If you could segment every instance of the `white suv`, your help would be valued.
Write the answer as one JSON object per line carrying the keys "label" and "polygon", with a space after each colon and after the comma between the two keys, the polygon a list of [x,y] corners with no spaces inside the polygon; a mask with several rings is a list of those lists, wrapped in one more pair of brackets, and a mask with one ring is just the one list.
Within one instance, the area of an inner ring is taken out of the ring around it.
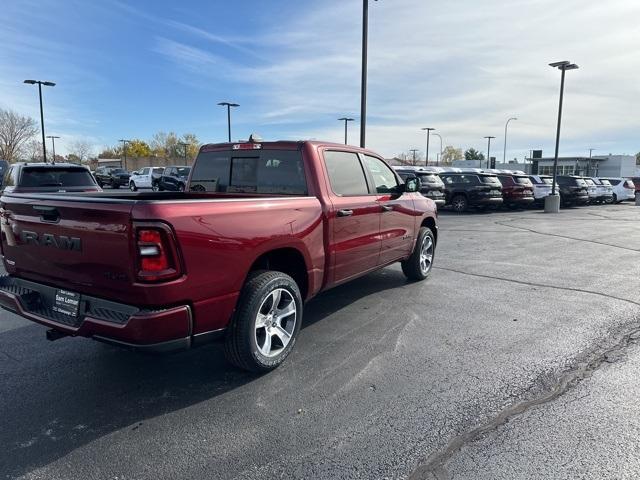
{"label": "white suv", "polygon": [[608,180],[613,188],[613,203],[619,203],[625,201],[631,200],[635,200],[635,186],[632,180],[627,178],[615,177],[599,177],[603,180]]}
{"label": "white suv", "polygon": [[[544,175],[530,175],[529,178],[533,184],[534,196],[535,203],[540,205],[544,203],[544,199],[551,194],[552,188],[552,177]],[[558,186],[556,186],[556,193],[558,193]]]}
{"label": "white suv", "polygon": [[158,176],[163,174],[164,168],[162,167],[145,167],[140,170],[132,172],[129,181],[129,187],[133,192],[140,188],[152,188],[153,180],[154,175]]}

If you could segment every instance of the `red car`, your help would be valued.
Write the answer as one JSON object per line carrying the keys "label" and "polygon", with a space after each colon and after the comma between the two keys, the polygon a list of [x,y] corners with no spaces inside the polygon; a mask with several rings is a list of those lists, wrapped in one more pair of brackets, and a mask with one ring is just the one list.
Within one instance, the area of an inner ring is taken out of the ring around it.
{"label": "red car", "polygon": [[502,185],[503,203],[506,206],[511,208],[524,207],[531,205],[535,200],[533,186],[533,184],[528,176],[524,174],[506,174],[498,173],[497,175]]}
{"label": "red car", "polygon": [[238,367],[261,372],[278,366],[291,351],[301,326],[304,302],[320,292],[399,261],[408,279],[423,280],[431,272],[437,239],[435,202],[419,194],[419,180],[410,178],[404,183],[379,155],[365,149],[320,142],[284,142],[205,145],[201,149],[190,174],[186,192],[140,193],[133,195],[72,195],[5,194],[1,197],[2,253],[9,276],[0,279],[0,306],[48,327],[50,340],[66,335],[87,337],[131,348],[159,351],[186,348],[223,336],[227,358]]}

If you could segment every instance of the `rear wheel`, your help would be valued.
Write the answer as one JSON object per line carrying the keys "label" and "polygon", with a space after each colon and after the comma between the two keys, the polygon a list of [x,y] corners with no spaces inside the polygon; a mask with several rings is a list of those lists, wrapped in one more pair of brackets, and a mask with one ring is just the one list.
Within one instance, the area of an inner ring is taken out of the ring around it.
{"label": "rear wheel", "polygon": [[284,273],[275,271],[259,271],[251,274],[242,290],[238,303],[238,308],[228,331],[225,344],[225,356],[231,363],[240,368],[255,372],[264,372],[274,369],[282,363],[292,350],[301,325],[303,308],[301,295],[298,286],[292,278]]}
{"label": "rear wheel", "polygon": [[451,205],[452,203],[452,207],[455,212],[461,213],[467,210],[468,204],[467,198],[463,195],[456,195],[452,200]]}
{"label": "rear wheel", "polygon": [[617,194],[614,193],[612,199],[612,203],[616,203],[615,204],[619,203],[618,200]]}
{"label": "rear wheel", "polygon": [[156,192],[159,191],[159,187],[157,182],[152,184],[152,191]]}
{"label": "rear wheel", "polygon": [[435,238],[433,232],[428,227],[421,227],[418,233],[418,237],[413,251],[410,257],[401,263],[402,271],[408,279],[418,281],[423,280],[427,278],[432,268],[435,251]]}

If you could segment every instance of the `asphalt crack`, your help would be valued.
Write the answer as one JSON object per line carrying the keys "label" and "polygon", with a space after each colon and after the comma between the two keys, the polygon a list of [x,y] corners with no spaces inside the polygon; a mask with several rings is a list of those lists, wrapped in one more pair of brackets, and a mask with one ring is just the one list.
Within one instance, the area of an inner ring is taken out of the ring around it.
{"label": "asphalt crack", "polygon": [[591,290],[584,289],[573,287],[560,286],[513,279],[485,274],[473,273],[451,268],[438,266],[432,268],[460,274],[477,277],[502,281],[529,286],[533,286],[543,288],[547,288],[595,295],[610,299],[628,303],[638,306],[640,306],[640,303],[629,299]]}
{"label": "asphalt crack", "polygon": [[451,439],[445,448],[430,455],[409,476],[409,480],[447,480],[451,478],[446,468],[447,462],[464,447],[484,435],[497,429],[515,418],[536,407],[552,402],[589,377],[602,366],[611,363],[612,358],[621,359],[629,345],[640,343],[640,322],[636,320],[604,338],[598,345],[584,352],[574,360],[573,366],[563,372],[549,385],[543,385],[544,389],[536,396],[514,404],[499,412],[498,415],[475,427]]}
{"label": "asphalt crack", "polygon": [[570,240],[584,242],[604,246],[635,252],[640,252],[640,249],[636,249],[607,243],[598,241],[568,236],[564,235],[545,232],[541,232],[533,229],[518,226],[510,225],[500,221],[493,221],[494,224],[506,227],[541,235],[567,239]]}

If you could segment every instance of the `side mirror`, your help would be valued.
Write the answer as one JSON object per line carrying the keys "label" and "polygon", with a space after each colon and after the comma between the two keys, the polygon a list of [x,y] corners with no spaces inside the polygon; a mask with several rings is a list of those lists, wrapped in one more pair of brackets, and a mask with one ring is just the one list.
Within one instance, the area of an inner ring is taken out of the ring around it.
{"label": "side mirror", "polygon": [[416,176],[410,176],[405,179],[404,189],[402,190],[407,193],[412,193],[417,192],[419,191],[421,186],[421,182],[419,178]]}

